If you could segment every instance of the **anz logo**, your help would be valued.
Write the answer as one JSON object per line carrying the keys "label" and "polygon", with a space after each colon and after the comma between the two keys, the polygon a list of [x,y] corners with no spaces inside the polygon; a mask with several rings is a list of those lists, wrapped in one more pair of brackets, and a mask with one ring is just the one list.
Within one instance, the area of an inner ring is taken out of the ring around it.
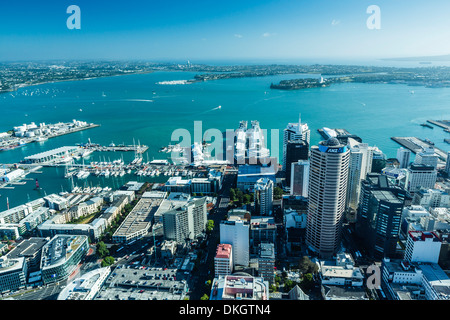
{"label": "anz logo", "polygon": [[328,148],[326,151],[326,153],[342,153],[344,152],[343,148]]}

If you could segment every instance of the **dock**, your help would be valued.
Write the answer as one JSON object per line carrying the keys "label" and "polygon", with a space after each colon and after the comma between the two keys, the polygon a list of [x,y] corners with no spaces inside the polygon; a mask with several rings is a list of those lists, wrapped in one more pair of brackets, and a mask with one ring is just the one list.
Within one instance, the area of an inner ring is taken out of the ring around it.
{"label": "dock", "polygon": [[434,149],[436,153],[442,161],[446,161],[447,157],[447,152],[444,151],[436,147],[433,142],[432,142],[427,139],[422,139],[415,137],[391,137],[392,140],[404,147],[408,149],[415,154],[419,153],[420,152],[425,148],[434,148]]}
{"label": "dock", "polygon": [[86,149],[89,149],[94,151],[105,152],[128,152],[132,151],[141,154],[148,150],[148,146],[142,145],[138,146],[130,145],[110,146],[90,145],[92,146],[85,146]]}
{"label": "dock", "polygon": [[[21,146],[24,146],[30,143],[43,142],[49,139],[85,130],[95,128],[100,126],[100,124],[89,123],[85,123],[77,125],[74,125],[74,123],[67,123],[47,124],[49,125],[42,124],[38,128],[33,122],[34,128],[27,130],[21,127],[14,127],[14,135],[2,140],[0,146],[0,151],[5,151],[14,149]],[[30,136],[26,136],[25,134],[31,134]],[[76,123],[80,123],[75,120],[74,121]],[[36,131],[37,135],[34,135]],[[18,130],[16,134],[16,130]]]}
{"label": "dock", "polygon": [[427,122],[435,125],[444,129],[444,131],[449,132],[450,134],[450,120],[427,120]]}

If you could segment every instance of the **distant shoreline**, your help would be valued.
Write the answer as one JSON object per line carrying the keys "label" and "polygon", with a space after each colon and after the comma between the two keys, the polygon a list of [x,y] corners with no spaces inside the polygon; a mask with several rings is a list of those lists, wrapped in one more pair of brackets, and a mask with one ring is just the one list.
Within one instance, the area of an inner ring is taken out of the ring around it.
{"label": "distant shoreline", "polygon": [[47,84],[64,82],[77,81],[91,80],[96,79],[112,77],[116,77],[130,75],[142,74],[146,74],[156,72],[153,70],[148,70],[150,71],[146,71],[132,72],[120,74],[104,75],[92,77],[82,78],[63,79],[59,80],[52,80],[35,83],[27,84],[23,84],[17,85],[16,89],[10,90],[6,90],[0,91],[0,94],[11,93],[16,92],[20,89],[29,87],[42,85]]}

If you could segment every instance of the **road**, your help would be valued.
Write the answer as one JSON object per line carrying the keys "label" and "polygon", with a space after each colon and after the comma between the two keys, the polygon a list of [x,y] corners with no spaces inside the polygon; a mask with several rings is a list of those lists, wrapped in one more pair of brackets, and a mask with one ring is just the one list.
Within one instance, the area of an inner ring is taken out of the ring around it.
{"label": "road", "polygon": [[214,228],[208,238],[208,244],[205,250],[207,254],[206,262],[200,264],[195,275],[195,286],[192,290],[190,297],[191,300],[200,300],[201,296],[205,293],[209,296],[209,292],[206,292],[204,285],[207,280],[212,280],[214,276],[214,271],[211,267],[213,264],[217,246],[220,240],[220,222],[225,219],[225,217],[230,199],[230,188],[234,187],[236,176],[235,174],[225,174],[222,184],[222,188],[219,194],[214,212],[208,218],[214,221]]}

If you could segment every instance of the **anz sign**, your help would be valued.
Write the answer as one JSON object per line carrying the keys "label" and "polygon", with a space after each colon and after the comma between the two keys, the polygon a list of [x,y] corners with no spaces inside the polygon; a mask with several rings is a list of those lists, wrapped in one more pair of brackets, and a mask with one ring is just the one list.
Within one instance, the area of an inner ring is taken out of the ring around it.
{"label": "anz sign", "polygon": [[341,153],[345,153],[347,150],[347,146],[341,147],[335,148],[337,147],[331,147],[320,145],[319,144],[319,149],[321,152],[330,153],[337,153],[335,154]]}

